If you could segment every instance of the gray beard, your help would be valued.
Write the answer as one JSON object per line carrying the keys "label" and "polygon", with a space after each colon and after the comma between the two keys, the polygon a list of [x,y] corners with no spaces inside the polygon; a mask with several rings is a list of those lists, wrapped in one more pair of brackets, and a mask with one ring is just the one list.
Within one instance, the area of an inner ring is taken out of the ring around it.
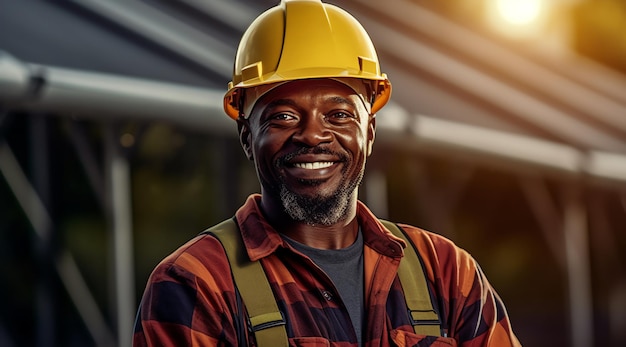
{"label": "gray beard", "polygon": [[311,196],[302,196],[289,191],[285,185],[281,183],[280,190],[280,196],[283,207],[287,213],[293,220],[305,223],[311,225],[331,225],[336,223],[345,219],[349,210],[351,199],[362,179],[363,171],[356,180],[340,188],[330,196],[323,196],[319,195]]}

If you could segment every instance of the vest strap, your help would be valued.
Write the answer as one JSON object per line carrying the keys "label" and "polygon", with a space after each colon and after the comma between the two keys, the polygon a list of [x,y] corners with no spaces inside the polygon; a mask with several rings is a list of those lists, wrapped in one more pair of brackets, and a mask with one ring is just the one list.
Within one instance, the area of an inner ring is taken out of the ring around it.
{"label": "vest strap", "polygon": [[434,336],[441,336],[441,323],[438,314],[434,309],[431,301],[430,294],[423,265],[411,240],[407,237],[402,229],[395,223],[384,220],[380,220],[383,225],[396,236],[401,238],[408,244],[404,251],[404,256],[401,260],[398,271],[398,275],[403,288],[405,298],[408,308],[408,314],[416,334]]}
{"label": "vest strap", "polygon": [[[248,258],[246,250],[235,220],[231,218],[203,232],[212,234],[220,240],[229,259],[235,284],[247,308],[251,329],[255,336],[258,346],[288,347],[288,339],[285,326],[286,322],[284,317],[278,308],[276,301],[262,266],[258,261],[253,262]],[[408,315],[415,333],[420,335],[441,336],[441,322],[437,313],[434,309],[426,279],[425,270],[414,245],[397,224],[381,219],[382,224],[396,236],[402,238],[407,244],[398,271],[407,304]]]}
{"label": "vest strap", "polygon": [[288,339],[285,327],[286,322],[278,307],[274,296],[262,266],[257,260],[253,262],[249,259],[240,233],[234,219],[229,219],[207,230],[218,238],[222,244],[229,259],[234,280],[248,311],[249,319],[258,346],[281,346],[288,347]]}

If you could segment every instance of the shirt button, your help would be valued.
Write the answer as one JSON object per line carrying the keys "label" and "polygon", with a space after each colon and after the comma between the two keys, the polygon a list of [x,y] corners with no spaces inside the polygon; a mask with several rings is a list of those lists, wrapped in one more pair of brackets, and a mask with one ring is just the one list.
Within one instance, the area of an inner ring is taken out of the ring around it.
{"label": "shirt button", "polygon": [[328,291],[324,290],[321,292],[323,297],[328,301],[331,301],[333,298],[332,294]]}

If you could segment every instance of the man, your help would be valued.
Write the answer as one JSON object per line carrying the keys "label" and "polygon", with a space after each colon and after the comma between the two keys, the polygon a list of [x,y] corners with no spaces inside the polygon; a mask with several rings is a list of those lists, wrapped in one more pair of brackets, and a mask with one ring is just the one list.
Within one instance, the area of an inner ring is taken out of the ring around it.
{"label": "man", "polygon": [[[237,122],[243,151],[255,165],[261,186],[261,194],[252,194],[234,216],[246,257],[261,264],[283,318],[282,324],[290,346],[521,346],[512,330],[503,304],[471,256],[442,237],[408,225],[400,225],[411,241],[405,242],[391,233],[356,197],[375,138],[376,113],[389,99],[391,86],[385,74],[381,73],[374,47],[361,25],[345,11],[317,0],[283,0],[281,4],[265,12],[253,22],[242,38],[235,61],[234,76],[224,99],[225,112]],[[252,303],[239,295],[243,283],[233,281],[234,264],[229,262],[224,246],[212,233],[205,233],[195,238],[169,256],[158,265],[149,279],[136,322],[134,346],[257,346],[259,329],[245,313]],[[407,311],[409,289],[399,277],[399,263],[411,247],[415,245],[422,263],[412,263],[411,276],[427,278],[426,296],[431,295],[438,328],[429,336],[414,330],[412,318]],[[286,345],[287,341],[272,341],[271,346]]]}

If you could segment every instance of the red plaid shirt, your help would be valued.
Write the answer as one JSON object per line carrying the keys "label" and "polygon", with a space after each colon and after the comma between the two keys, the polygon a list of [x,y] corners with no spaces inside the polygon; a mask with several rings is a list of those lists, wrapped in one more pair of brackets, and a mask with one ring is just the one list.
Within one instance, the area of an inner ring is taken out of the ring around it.
{"label": "red plaid shirt", "polygon": [[[434,293],[442,325],[450,337],[428,337],[414,334],[408,318],[405,299],[397,274],[398,264],[406,244],[385,229],[371,212],[359,202],[357,216],[364,238],[364,255],[366,318],[363,340],[363,346],[486,346],[501,347],[521,346],[512,331],[504,305],[472,257],[445,238],[408,225],[401,225],[415,243],[424,262],[428,283]],[[234,288],[227,258],[219,241],[210,235],[201,235],[188,242],[162,261],[151,274],[141,302],[134,333],[133,346],[238,346],[234,320],[237,310]],[[235,213],[250,259],[261,261],[279,306],[287,321],[286,327],[291,346],[322,346],[357,347],[357,341],[349,315],[331,281],[310,259],[293,249],[264,219],[258,207],[259,195],[254,195]],[[252,337],[248,337],[250,346],[256,346]]]}

